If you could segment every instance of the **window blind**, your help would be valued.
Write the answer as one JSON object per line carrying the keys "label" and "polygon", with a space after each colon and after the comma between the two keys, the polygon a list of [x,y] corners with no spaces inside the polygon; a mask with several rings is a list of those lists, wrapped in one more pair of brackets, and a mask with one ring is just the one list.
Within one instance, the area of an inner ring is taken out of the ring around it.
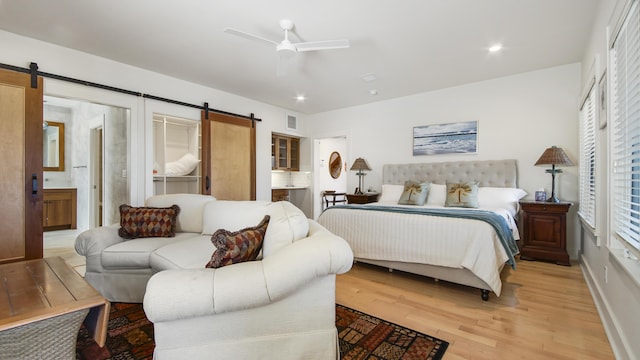
{"label": "window blind", "polygon": [[580,202],[578,212],[585,222],[595,229],[596,209],[595,171],[596,159],[596,150],[595,136],[596,132],[595,117],[595,86],[592,86],[580,110],[580,124],[579,128],[580,142],[580,167],[579,180]]}
{"label": "window blind", "polygon": [[639,1],[635,1],[631,7],[616,37],[610,52],[611,82],[611,105],[612,115],[611,154],[613,165],[612,195],[613,227],[616,234],[633,246],[640,249],[640,9],[638,5]]}

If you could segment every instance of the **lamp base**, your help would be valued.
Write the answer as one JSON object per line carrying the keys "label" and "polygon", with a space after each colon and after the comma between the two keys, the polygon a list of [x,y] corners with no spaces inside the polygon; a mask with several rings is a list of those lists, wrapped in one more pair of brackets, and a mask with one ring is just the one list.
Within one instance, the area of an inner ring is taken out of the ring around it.
{"label": "lamp base", "polygon": [[356,174],[359,178],[359,182],[358,187],[355,192],[355,194],[360,195],[364,194],[363,190],[364,184],[364,180],[363,176],[367,175],[361,170],[359,170]]}
{"label": "lamp base", "polygon": [[554,193],[553,195],[546,200],[546,202],[557,203],[561,202],[560,201]]}

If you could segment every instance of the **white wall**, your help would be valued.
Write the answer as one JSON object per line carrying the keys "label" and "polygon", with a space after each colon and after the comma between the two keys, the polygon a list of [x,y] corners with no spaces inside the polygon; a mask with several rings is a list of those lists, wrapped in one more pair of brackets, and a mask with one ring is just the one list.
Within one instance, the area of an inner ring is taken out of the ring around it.
{"label": "white wall", "polygon": [[[28,68],[30,62],[37,62],[41,71],[89,81],[194,104],[202,104],[207,101],[210,107],[235,113],[247,115],[253,113],[264,121],[256,124],[256,173],[257,182],[256,195],[258,200],[271,200],[271,164],[270,159],[271,131],[298,136],[306,136],[307,132],[304,119],[301,115],[284,109],[167,76],[70,49],[14,34],[0,30],[0,43],[2,47],[0,54],[0,63]],[[129,135],[134,141],[130,150],[130,171],[131,199],[132,205],[142,204],[145,198],[152,193],[151,177],[152,171],[152,157],[150,152],[152,121],[150,112],[145,111],[146,105],[164,110],[159,112],[171,115],[182,115],[185,111],[183,107],[175,105],[158,105],[133,96],[118,94],[108,91],[44,78],[46,95],[84,99],[99,103],[131,109],[131,127]],[[286,129],[286,114],[297,115],[299,122],[299,130],[292,131]],[[304,170],[310,170],[310,156],[304,156],[301,166]],[[300,151],[310,153],[311,142],[306,142],[306,148]]]}
{"label": "white wall", "polygon": [[[581,261],[584,273],[599,311],[612,347],[617,359],[640,359],[640,343],[636,340],[640,331],[640,262],[622,257],[620,249],[622,245],[611,232],[607,203],[609,190],[607,173],[609,172],[608,140],[610,125],[597,131],[597,155],[596,172],[597,196],[596,232],[585,226],[581,238],[582,248]],[[607,26],[612,31],[622,12],[627,4],[627,0],[600,0],[590,40],[582,61],[584,65],[581,84],[586,84],[591,74],[589,64],[594,63],[597,57],[600,66],[594,71],[596,79],[600,79],[602,73],[608,68],[607,59]]]}
{"label": "white wall", "polygon": [[[395,99],[308,116],[311,133],[336,132],[349,133],[348,139],[350,152],[345,158],[364,157],[373,169],[366,177],[366,184],[381,190],[382,165],[386,163],[405,163],[500,159],[516,159],[518,163],[519,186],[528,192],[529,198],[533,198],[535,190],[542,187],[551,191],[551,176],[545,173],[546,167],[537,167],[533,165],[547,147],[554,145],[562,147],[577,164],[578,157],[578,124],[577,101],[581,68],[579,63],[562,66]],[[478,154],[460,155],[436,155],[412,156],[412,132],[414,126],[458,122],[478,120]],[[573,259],[577,258],[579,246],[575,213],[578,196],[578,166],[564,168],[564,173],[557,176],[556,190],[560,199],[574,202],[568,221],[568,251]],[[348,189],[356,188],[357,177],[350,173]]]}

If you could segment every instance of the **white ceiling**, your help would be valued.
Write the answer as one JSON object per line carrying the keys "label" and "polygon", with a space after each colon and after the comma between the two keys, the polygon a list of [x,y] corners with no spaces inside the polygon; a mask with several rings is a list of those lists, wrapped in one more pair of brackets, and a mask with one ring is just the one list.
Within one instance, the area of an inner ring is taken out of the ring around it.
{"label": "white ceiling", "polygon": [[[570,63],[581,62],[599,0],[332,0],[316,1],[292,0],[54,0],[0,0],[0,29],[75,49],[285,108],[310,114]],[[277,56],[273,46],[224,33],[224,27],[231,27],[277,41],[284,38],[278,24],[285,17],[295,22],[293,41],[314,41],[346,38],[350,40],[351,48],[297,54],[295,63],[286,77],[276,77]],[[495,43],[503,43],[505,48],[500,54],[489,54],[486,48]],[[366,83],[360,76],[369,73],[374,73],[378,80]],[[295,96],[301,94],[308,98],[303,102],[297,102]],[[38,63],[46,73],[46,64]],[[379,95],[369,94],[374,88]]]}

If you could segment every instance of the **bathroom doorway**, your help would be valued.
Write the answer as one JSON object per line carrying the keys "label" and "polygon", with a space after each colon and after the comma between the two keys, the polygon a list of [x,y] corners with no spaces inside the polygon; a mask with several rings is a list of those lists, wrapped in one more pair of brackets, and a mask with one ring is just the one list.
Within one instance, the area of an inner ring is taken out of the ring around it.
{"label": "bathroom doorway", "polygon": [[[86,101],[49,96],[44,96],[44,120],[65,123],[64,144],[65,167],[63,171],[43,171],[44,188],[71,188],[77,190],[76,213],[77,233],[94,227],[116,223],[119,218],[118,208],[120,204],[129,202],[129,194],[127,178],[128,172],[128,136],[130,117],[130,109],[93,103]],[[55,236],[54,232],[44,232],[44,241]]]}

